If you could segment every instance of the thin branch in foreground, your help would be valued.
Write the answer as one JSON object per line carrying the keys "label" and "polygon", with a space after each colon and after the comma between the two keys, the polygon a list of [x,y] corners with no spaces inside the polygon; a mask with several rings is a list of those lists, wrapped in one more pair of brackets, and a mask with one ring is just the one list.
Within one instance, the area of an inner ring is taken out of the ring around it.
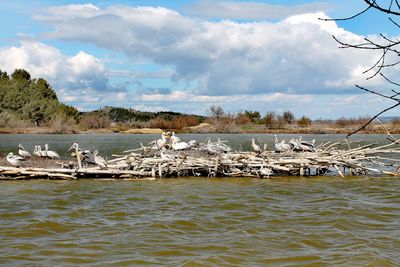
{"label": "thin branch in foreground", "polygon": [[347,138],[356,133],[364,129],[370,124],[372,123],[372,121],[379,117],[382,114],[386,112],[399,106],[400,106],[400,100],[398,103],[392,106],[385,109],[374,116],[366,123],[363,126],[356,130],[346,136]]}
{"label": "thin branch in foreground", "polygon": [[367,8],[352,16],[344,18],[319,18],[319,20],[326,21],[344,21],[353,19],[363,14],[369,10],[372,6],[370,4]]}
{"label": "thin branch in foreground", "polygon": [[391,10],[392,9],[382,7],[376,3],[376,0],[371,1],[369,0],[364,0],[364,2],[366,2],[369,6],[370,7],[371,7],[385,13],[395,15],[400,15],[400,12]]}
{"label": "thin branch in foreground", "polygon": [[[385,74],[380,73],[380,74],[385,80],[391,84],[396,85],[394,86],[399,86],[400,88],[400,84],[395,82],[394,82],[384,75]],[[396,91],[395,93],[397,93]]]}

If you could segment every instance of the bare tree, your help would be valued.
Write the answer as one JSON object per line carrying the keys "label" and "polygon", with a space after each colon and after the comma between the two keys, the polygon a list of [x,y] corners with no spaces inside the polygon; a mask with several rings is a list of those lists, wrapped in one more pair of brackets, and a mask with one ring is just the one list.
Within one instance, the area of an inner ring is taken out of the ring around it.
{"label": "bare tree", "polygon": [[225,114],[225,112],[221,106],[217,106],[213,105],[207,110],[207,113],[210,117],[218,119],[224,116]]}
{"label": "bare tree", "polygon": [[[400,106],[400,93],[399,89],[400,85],[400,81],[395,81],[387,75],[387,71],[400,64],[400,39],[396,38],[394,39],[380,32],[379,36],[379,40],[373,40],[370,38],[365,37],[362,43],[349,43],[342,41],[337,37],[333,36],[334,39],[340,44],[340,48],[349,48],[373,51],[378,51],[381,55],[375,63],[363,72],[370,75],[365,79],[369,80],[379,76],[381,77],[392,87],[389,92],[386,92],[382,89],[377,90],[368,88],[357,84],[354,86],[368,93],[376,95],[383,98],[388,99],[394,102],[394,104],[379,112],[358,129],[348,135],[348,137],[364,129],[374,120],[384,113]],[[338,19],[321,19],[324,20],[332,20],[337,21],[346,20],[350,20],[362,15],[372,10],[388,14],[388,19],[395,27],[400,29],[400,22],[397,21],[400,19],[400,0],[362,0],[366,3],[366,8],[358,13],[350,17]]]}

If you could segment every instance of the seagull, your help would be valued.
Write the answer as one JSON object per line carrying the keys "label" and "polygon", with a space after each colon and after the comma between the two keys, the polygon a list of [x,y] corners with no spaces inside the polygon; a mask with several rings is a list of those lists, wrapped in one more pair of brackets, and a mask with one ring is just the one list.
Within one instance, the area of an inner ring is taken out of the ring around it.
{"label": "seagull", "polygon": [[48,144],[45,144],[45,156],[52,159],[59,158],[60,158],[59,154],[58,153],[54,151],[48,150]]}
{"label": "seagull", "polygon": [[22,145],[23,144],[19,144],[19,149],[18,154],[24,158],[25,159],[26,159],[31,157],[31,154],[27,151],[26,151]]}
{"label": "seagull", "polygon": [[107,161],[105,159],[98,155],[98,150],[95,150],[93,153],[94,160],[95,164],[96,164],[102,168],[106,168],[107,166]]}
{"label": "seagull", "polygon": [[261,150],[260,146],[255,143],[255,139],[253,138],[251,139],[252,143],[251,145],[253,149],[256,153],[260,153],[261,151]]}
{"label": "seagull", "polygon": [[20,156],[16,155],[14,155],[11,151],[6,157],[7,160],[9,164],[13,166],[18,167],[22,166],[22,160],[24,160],[24,158]]}

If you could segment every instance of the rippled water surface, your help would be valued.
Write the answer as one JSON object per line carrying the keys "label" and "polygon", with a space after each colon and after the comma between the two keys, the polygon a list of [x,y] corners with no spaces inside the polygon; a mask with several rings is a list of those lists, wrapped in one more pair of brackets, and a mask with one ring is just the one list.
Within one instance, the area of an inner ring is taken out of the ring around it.
{"label": "rippled water surface", "polygon": [[[4,181],[0,183],[0,265],[11,266],[126,266],[149,265],[188,266],[352,266],[400,266],[400,178],[380,176],[341,179],[336,177],[256,179],[213,179],[199,178],[177,179],[161,179],[154,181],[102,181],[90,180],[68,181]],[[60,149],[66,146],[75,138],[89,146],[97,140],[102,148],[109,153],[117,149],[118,139],[112,135],[103,137],[87,136],[32,136],[33,141],[47,142]],[[28,142],[27,136],[0,136],[0,152],[10,150],[16,142]],[[123,149],[139,141],[138,137],[124,137],[120,142]],[[247,140],[248,136],[229,136],[235,140]],[[53,139],[66,140],[63,145]]]}

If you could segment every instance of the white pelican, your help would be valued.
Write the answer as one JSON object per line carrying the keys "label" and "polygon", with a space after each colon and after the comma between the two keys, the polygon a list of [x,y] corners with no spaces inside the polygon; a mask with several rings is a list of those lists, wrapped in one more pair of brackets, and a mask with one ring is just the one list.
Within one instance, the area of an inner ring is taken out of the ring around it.
{"label": "white pelican", "polygon": [[175,160],[175,156],[170,154],[165,154],[166,150],[166,149],[164,146],[161,150],[160,155],[162,159],[166,161],[170,161]]}
{"label": "white pelican", "polygon": [[314,149],[315,139],[314,139],[311,141],[302,141],[302,137],[301,135],[297,141],[301,150],[305,151],[309,151],[310,152],[314,151]]}
{"label": "white pelican", "polygon": [[280,144],[278,140],[276,133],[275,135],[275,147],[277,151],[282,152],[286,151],[291,150],[291,146],[290,145],[285,143],[285,140],[281,140]]}
{"label": "white pelican", "polygon": [[31,154],[27,151],[26,151],[22,145],[23,144],[19,144],[19,149],[18,154],[22,157],[26,159],[31,157]]}
{"label": "white pelican", "polygon": [[102,168],[106,168],[107,166],[107,161],[105,159],[98,155],[98,151],[96,149],[93,153],[94,160],[95,164],[96,164]]}
{"label": "white pelican", "polygon": [[190,145],[188,143],[184,142],[176,142],[174,139],[174,142],[172,144],[172,148],[175,150],[182,150],[190,148]]}
{"label": "white pelican", "polygon": [[38,149],[38,145],[35,145],[34,150],[32,154],[36,156],[40,157],[39,150]]}
{"label": "white pelican", "polygon": [[175,132],[171,132],[171,135],[170,140],[171,144],[174,142],[178,143],[182,141],[181,140],[177,135],[176,137]]}
{"label": "white pelican", "polygon": [[[90,150],[84,150],[80,148],[79,147],[78,143],[73,143],[72,146],[66,151],[76,150],[72,153],[76,153],[77,150],[78,151],[81,157],[81,159],[87,163],[94,163],[93,154]],[[76,156],[75,154],[71,154],[71,156]]]}
{"label": "white pelican", "polygon": [[48,144],[45,144],[45,156],[52,159],[59,158],[60,158],[60,157],[57,152],[49,150],[48,149]]}
{"label": "white pelican", "polygon": [[154,140],[149,143],[149,145],[152,145],[151,148],[157,150],[162,148],[166,145],[167,141],[167,139],[169,136],[169,134],[165,132],[162,132],[161,137],[161,139]]}
{"label": "white pelican", "polygon": [[278,140],[276,133],[275,135],[275,147],[277,151],[282,152],[284,151],[282,147],[281,146],[281,145]]}
{"label": "white pelican", "polygon": [[291,150],[291,148],[290,144],[285,143],[285,140],[282,140],[280,144],[280,145],[283,150],[283,151],[287,151]]}
{"label": "white pelican", "polygon": [[9,164],[13,166],[18,167],[22,166],[22,160],[24,160],[24,158],[20,156],[16,155],[14,155],[11,151],[6,157],[7,160]]}
{"label": "white pelican", "polygon": [[255,143],[255,139],[253,138],[250,140],[252,141],[251,145],[253,149],[256,153],[260,153],[261,151],[261,150],[260,146]]}
{"label": "white pelican", "polygon": [[43,151],[42,152],[41,147],[39,144],[37,147],[37,153],[39,157],[47,157],[46,152],[47,151]]}
{"label": "white pelican", "polygon": [[298,140],[294,140],[292,137],[289,142],[291,147],[294,151],[298,151],[301,150],[299,145]]}
{"label": "white pelican", "polygon": [[193,147],[197,145],[197,141],[195,140],[191,140],[187,143],[192,147]]}

